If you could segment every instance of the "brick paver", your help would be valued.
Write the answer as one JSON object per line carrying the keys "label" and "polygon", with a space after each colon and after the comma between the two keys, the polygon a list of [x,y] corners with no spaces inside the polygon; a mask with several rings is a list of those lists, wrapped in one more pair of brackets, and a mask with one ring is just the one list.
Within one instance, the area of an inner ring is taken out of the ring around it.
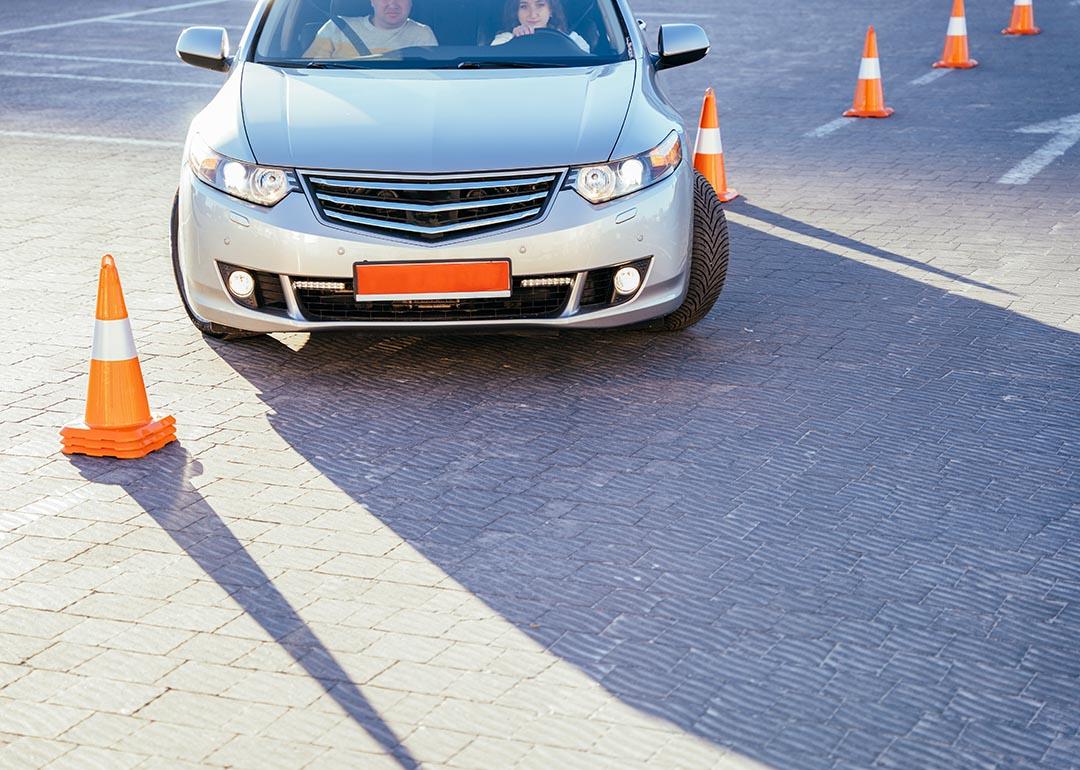
{"label": "brick paver", "polygon": [[[835,56],[841,20],[860,35],[848,6],[826,1],[814,18],[736,2],[730,24],[703,18],[717,46],[710,63],[665,75],[671,95],[689,117],[709,77],[720,86],[731,176],[751,197],[729,205],[734,255],[728,287],[711,317],[678,337],[632,332],[545,337],[401,338],[287,335],[232,344],[204,341],[180,310],[169,271],[166,223],[179,150],[0,136],[0,159],[10,181],[0,199],[0,280],[9,328],[0,344],[0,768],[308,767],[545,768],[1079,768],[1080,624],[1080,282],[1077,150],[1020,188],[995,184],[998,176],[1045,140],[1012,129],[1079,110],[1064,99],[1077,74],[1045,69],[1080,28],[1074,9],[1040,6],[1040,23],[1056,32],[1030,42],[989,38],[1006,20],[970,15],[985,67],[913,87],[941,45],[915,28],[929,1],[878,10],[888,97],[898,116],[807,140],[850,99],[855,59]],[[153,407],[177,416],[179,444],[132,464],[60,456],[57,428],[82,413],[98,257],[106,250],[117,255]],[[144,92],[102,84],[94,109],[67,84],[0,78],[0,128],[175,140],[208,91]],[[121,31],[146,58],[167,56],[174,29],[86,24],[67,34],[90,54]],[[243,19],[247,4],[231,2],[147,18],[206,21]],[[0,53],[50,45],[48,35],[0,37]],[[769,24],[792,49],[753,52]],[[148,116],[138,127],[101,113],[110,105]],[[169,67],[169,78],[213,83],[206,73]],[[682,14],[715,13],[712,2],[686,0]],[[0,8],[0,29],[26,25],[8,9]],[[114,4],[90,2],[85,15],[112,13]]]}

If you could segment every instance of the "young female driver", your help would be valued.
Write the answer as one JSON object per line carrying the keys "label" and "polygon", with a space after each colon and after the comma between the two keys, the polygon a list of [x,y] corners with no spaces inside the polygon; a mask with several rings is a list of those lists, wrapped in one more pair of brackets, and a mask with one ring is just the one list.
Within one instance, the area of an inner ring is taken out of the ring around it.
{"label": "young female driver", "polygon": [[561,0],[507,0],[504,10],[504,29],[509,31],[500,32],[492,41],[491,45],[501,45],[517,37],[534,34],[535,30],[542,28],[555,29],[566,34],[586,53],[590,52],[589,46],[581,36],[569,30],[566,14]]}

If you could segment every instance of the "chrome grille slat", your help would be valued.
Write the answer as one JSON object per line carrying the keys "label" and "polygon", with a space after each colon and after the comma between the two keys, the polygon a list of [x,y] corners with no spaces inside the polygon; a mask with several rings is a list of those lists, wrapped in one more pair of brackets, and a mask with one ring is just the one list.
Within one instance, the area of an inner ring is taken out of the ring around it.
{"label": "chrome grille slat", "polygon": [[543,209],[535,208],[524,212],[485,219],[465,222],[449,225],[426,227],[404,223],[394,223],[391,227],[386,221],[336,212],[327,216],[344,221],[373,228],[402,230],[409,233],[439,235],[494,225],[509,223],[538,214]]}
{"label": "chrome grille slat", "polygon": [[426,182],[389,181],[357,178],[346,178],[308,177],[310,182],[337,188],[358,188],[393,191],[430,192],[439,192],[463,190],[478,190],[512,186],[525,186],[550,183],[556,179],[556,174],[536,177],[513,177],[495,180],[471,180],[465,179],[448,183]]}
{"label": "chrome grille slat", "polygon": [[329,224],[364,230],[430,243],[451,238],[469,236],[518,225],[541,218],[557,189],[565,171],[537,171],[514,176],[492,174],[492,178],[437,176],[426,178],[412,176],[395,179],[384,176],[334,175],[323,172],[301,173],[306,191],[322,219]]}
{"label": "chrome grille slat", "polygon": [[439,213],[491,207],[538,201],[544,199],[548,196],[548,192],[544,191],[536,194],[501,198],[494,198],[488,201],[473,201],[456,204],[436,204],[432,205],[400,202],[392,200],[386,200],[363,198],[349,198],[318,193],[317,197],[322,201],[344,205],[400,211]]}

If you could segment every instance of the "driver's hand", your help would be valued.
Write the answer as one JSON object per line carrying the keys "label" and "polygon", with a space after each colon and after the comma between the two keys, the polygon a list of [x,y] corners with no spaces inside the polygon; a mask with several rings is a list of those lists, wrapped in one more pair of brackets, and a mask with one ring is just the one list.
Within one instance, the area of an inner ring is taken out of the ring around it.
{"label": "driver's hand", "polygon": [[513,29],[513,36],[518,37],[534,34],[535,30],[533,26],[526,24],[522,24]]}

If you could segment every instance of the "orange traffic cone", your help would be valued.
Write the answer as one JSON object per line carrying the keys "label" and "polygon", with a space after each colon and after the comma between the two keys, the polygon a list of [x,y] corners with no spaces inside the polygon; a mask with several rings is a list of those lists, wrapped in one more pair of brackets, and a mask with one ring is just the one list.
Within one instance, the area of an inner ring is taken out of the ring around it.
{"label": "orange traffic cone", "polygon": [[702,174],[711,184],[722,202],[729,202],[740,195],[736,190],[728,190],[714,89],[708,88],[705,95],[694,152],[694,168]]}
{"label": "orange traffic cone", "polygon": [[1035,35],[1041,32],[1040,28],[1036,27],[1034,23],[1032,0],[1015,0],[1010,23],[1008,27],[1002,31],[1002,34],[1011,35]]}
{"label": "orange traffic cone", "polygon": [[884,118],[893,114],[894,110],[885,106],[876,34],[873,26],[870,26],[867,32],[852,109],[843,113],[844,117],[873,118]]}
{"label": "orange traffic cone", "polygon": [[112,255],[102,257],[100,272],[95,325],[85,421],[64,427],[61,431],[63,453],[122,458],[140,458],[175,440],[175,419],[170,416],[156,418],[151,416],[137,353],[117,270]]}
{"label": "orange traffic cone", "polygon": [[964,69],[976,67],[978,62],[970,57],[969,52],[966,19],[963,0],[954,0],[952,11],[947,31],[946,41],[942,60],[933,63],[933,68],[957,68]]}

